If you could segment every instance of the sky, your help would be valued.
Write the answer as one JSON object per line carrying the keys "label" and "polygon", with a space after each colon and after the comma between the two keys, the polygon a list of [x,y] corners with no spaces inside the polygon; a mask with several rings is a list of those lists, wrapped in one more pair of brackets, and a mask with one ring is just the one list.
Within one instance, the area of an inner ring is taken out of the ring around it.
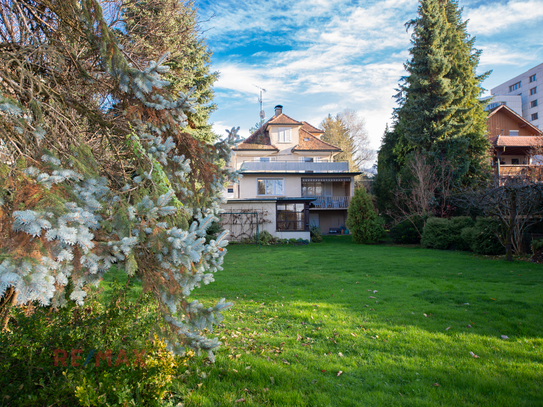
{"label": "sky", "polygon": [[[386,124],[391,124],[391,115],[395,104],[394,95],[400,78],[406,74],[403,65],[409,58],[411,31],[406,31],[405,22],[417,17],[418,0],[297,0],[293,1],[259,0],[197,0],[203,35],[213,53],[211,71],[220,71],[220,76],[214,87],[217,110],[211,117],[215,132],[225,136],[225,129],[239,126],[241,137],[249,137],[249,129],[259,121],[259,88],[263,88],[263,109],[268,120],[274,113],[274,105],[283,105],[283,113],[299,121],[304,120],[318,127],[329,114],[334,116],[345,109],[354,109],[365,123],[372,149],[378,149]],[[477,73],[492,72],[482,85],[488,96],[491,89],[543,62],[543,0],[459,0],[464,20],[468,20],[468,33],[475,38],[475,48],[483,50]]]}

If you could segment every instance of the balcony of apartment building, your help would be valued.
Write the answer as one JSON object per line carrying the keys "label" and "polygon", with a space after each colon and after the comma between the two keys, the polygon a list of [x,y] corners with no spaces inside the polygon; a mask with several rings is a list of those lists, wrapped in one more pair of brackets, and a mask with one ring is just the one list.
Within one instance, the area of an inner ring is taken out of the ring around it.
{"label": "balcony of apartment building", "polygon": [[241,172],[247,172],[258,173],[265,172],[296,173],[345,173],[349,172],[349,167],[348,162],[333,162],[321,161],[313,162],[291,161],[244,161],[240,167]]}

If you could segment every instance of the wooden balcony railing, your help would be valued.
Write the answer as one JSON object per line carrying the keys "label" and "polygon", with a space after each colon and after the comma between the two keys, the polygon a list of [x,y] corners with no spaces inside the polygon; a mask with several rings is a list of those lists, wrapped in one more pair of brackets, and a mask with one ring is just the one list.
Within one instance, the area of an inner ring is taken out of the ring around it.
{"label": "wooden balcony railing", "polygon": [[333,196],[331,197],[317,197],[316,200],[311,203],[310,208],[315,207],[313,208],[326,209],[348,209],[350,201],[350,196]]}
{"label": "wooden balcony railing", "polygon": [[513,178],[518,177],[532,180],[533,181],[543,181],[543,166],[539,165],[500,165],[499,170],[499,174],[500,178]]}

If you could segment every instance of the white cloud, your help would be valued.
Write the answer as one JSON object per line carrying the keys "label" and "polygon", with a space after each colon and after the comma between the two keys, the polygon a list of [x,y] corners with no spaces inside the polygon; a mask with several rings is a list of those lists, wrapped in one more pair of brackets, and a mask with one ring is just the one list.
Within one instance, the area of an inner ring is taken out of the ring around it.
{"label": "white cloud", "polygon": [[543,4],[538,0],[521,1],[511,0],[509,2],[502,4],[495,2],[472,9],[468,9],[464,17],[470,20],[468,24],[468,31],[473,35],[477,34],[486,35],[494,34],[504,30],[512,30],[516,31],[524,29],[527,23],[539,20],[543,20]]}

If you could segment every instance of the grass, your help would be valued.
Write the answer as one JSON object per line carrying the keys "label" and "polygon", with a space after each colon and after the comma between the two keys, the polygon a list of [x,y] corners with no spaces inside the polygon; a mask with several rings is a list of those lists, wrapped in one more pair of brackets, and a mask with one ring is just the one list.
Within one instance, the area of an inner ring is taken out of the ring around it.
{"label": "grass", "polygon": [[202,363],[174,385],[172,401],[181,401],[185,406],[543,406],[543,265],[484,258],[468,253],[430,250],[414,247],[353,245],[349,236],[326,237],[324,243],[299,246],[256,247],[249,245],[230,246],[223,271],[216,274],[216,282],[195,292],[194,298],[208,304],[224,297],[235,304],[225,315],[225,321],[214,333],[225,343],[216,353],[216,364]]}

